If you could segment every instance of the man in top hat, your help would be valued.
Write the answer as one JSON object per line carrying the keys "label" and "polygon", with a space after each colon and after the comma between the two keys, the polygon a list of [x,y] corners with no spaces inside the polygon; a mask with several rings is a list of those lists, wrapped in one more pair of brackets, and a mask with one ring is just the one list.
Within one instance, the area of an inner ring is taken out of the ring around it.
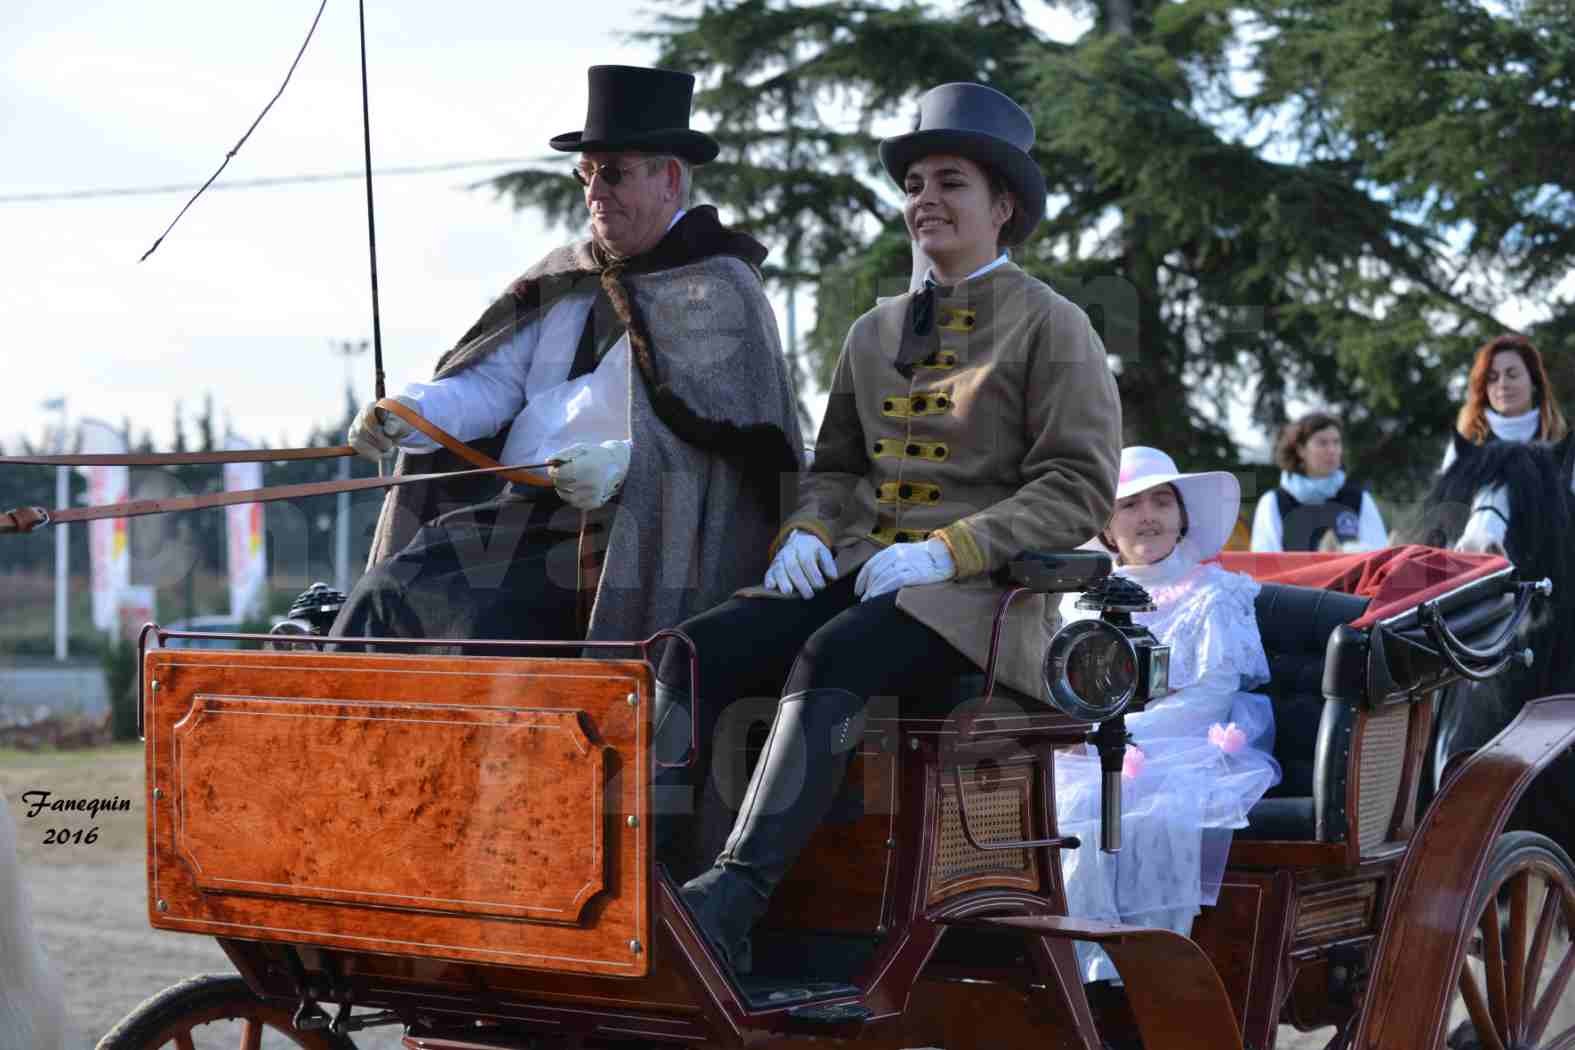
{"label": "man in top hat", "polygon": [[[694,78],[680,71],[599,65],[589,69],[589,102],[584,129],[552,138],[552,148],[576,155],[571,173],[583,188],[592,236],[551,251],[516,280],[439,360],[432,380],[408,384],[396,397],[437,427],[511,465],[550,462],[551,487],[481,482],[417,483],[389,490],[377,528],[368,572],[351,593],[331,632],[342,636],[635,640],[678,622],[759,578],[778,523],[781,487],[799,468],[800,431],[774,319],[757,271],[767,249],[746,235],[723,228],[712,206],[689,207],[690,169],[717,156],[717,142],[688,126]],[[369,405],[351,426],[348,442],[372,458],[399,448],[396,472],[427,473],[469,466],[395,416]],[[602,554],[599,571],[586,572],[586,548]]]}

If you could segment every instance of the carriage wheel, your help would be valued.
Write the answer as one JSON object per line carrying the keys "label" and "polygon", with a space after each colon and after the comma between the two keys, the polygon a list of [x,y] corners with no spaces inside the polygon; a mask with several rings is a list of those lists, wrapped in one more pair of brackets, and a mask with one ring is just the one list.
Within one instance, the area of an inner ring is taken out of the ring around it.
{"label": "carriage wheel", "polygon": [[295,1047],[301,1050],[356,1050],[352,1040],[324,1031],[303,1032],[293,1027],[291,1009],[258,999],[239,976],[210,974],[192,977],[151,997],[125,1018],[100,1040],[96,1050],[190,1050],[225,1047],[241,1050],[270,1050],[274,1047]]}
{"label": "carriage wheel", "polygon": [[1450,1019],[1464,1016],[1443,1042],[1447,1050],[1554,1050],[1575,1047],[1575,996],[1566,995],[1575,966],[1575,868],[1566,852],[1547,837],[1529,832],[1502,834],[1495,846],[1476,905],[1478,920],[1468,955],[1460,974]]}

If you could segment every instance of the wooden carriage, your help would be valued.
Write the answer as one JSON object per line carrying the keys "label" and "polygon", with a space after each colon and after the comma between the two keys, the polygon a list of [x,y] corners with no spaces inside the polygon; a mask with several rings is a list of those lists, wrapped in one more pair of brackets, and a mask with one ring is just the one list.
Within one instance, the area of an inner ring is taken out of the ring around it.
{"label": "wooden carriage", "polygon": [[[1052,767],[1055,749],[1084,740],[1091,728],[1041,699],[990,687],[981,676],[937,685],[936,694],[875,704],[837,805],[781,888],[756,935],[754,975],[738,978],[721,965],[679,903],[676,884],[652,853],[651,669],[647,659],[558,659],[535,656],[453,656],[145,648],[142,667],[147,754],[149,919],[154,927],[217,936],[240,976],[199,978],[158,995],[104,1038],[100,1050],[177,1046],[210,1019],[245,1018],[243,1041],[268,1027],[313,1050],[350,1047],[358,1029],[403,1023],[409,1050],[558,1047],[862,1045],[876,1047],[1272,1048],[1279,1023],[1340,1029],[1333,1045],[1437,1050],[1451,1034],[1450,1001],[1459,997],[1484,1046],[1566,1046],[1547,1025],[1574,968],[1575,872],[1563,850],[1537,835],[1503,831],[1515,801],[1540,770],[1575,741],[1575,696],[1539,700],[1484,750],[1454,769],[1420,819],[1418,802],[1437,691],[1463,676],[1487,676],[1515,656],[1515,626],[1535,596],[1504,561],[1406,548],[1368,557],[1284,556],[1233,563],[1266,579],[1316,579],[1320,588],[1268,581],[1258,600],[1284,779],[1236,835],[1217,905],[1204,909],[1190,937],[1068,918],[1059,876]],[[1099,942],[1120,969],[1126,994],[1086,996],[1071,954],[1076,939]],[[718,756],[719,777],[747,774],[748,753]]]}

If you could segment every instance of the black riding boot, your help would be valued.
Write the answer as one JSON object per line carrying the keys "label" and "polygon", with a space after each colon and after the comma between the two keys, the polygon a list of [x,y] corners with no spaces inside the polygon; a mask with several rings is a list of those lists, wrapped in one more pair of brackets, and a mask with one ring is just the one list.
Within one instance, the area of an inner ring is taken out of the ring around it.
{"label": "black riding boot", "polygon": [[[681,881],[695,869],[693,828],[696,820],[693,785],[699,765],[698,756],[691,756],[691,698],[687,690],[665,685],[658,680],[654,688],[652,757],[653,761],[653,846],[657,860],[667,865],[670,873]],[[688,765],[681,765],[687,758],[691,759]]]}
{"label": "black riding boot", "polygon": [[782,697],[767,741],[753,774],[732,833],[712,867],[684,885],[681,895],[704,933],[737,973],[748,973],[752,969],[750,934],[773,892],[828,811],[841,785],[849,755],[862,739],[866,699],[841,689],[813,689]]}

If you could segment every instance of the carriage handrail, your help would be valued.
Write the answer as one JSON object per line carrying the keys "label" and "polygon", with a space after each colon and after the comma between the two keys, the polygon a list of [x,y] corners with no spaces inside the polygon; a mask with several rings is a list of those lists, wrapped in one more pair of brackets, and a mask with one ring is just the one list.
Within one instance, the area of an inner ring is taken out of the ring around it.
{"label": "carriage handrail", "polygon": [[[1453,631],[1434,601],[1425,602],[1418,610],[1419,621],[1443,658],[1456,672],[1473,681],[1485,681],[1495,676],[1516,659],[1525,660],[1529,665],[1532,655],[1529,649],[1516,652],[1509,651],[1534,599],[1551,593],[1552,583],[1546,578],[1537,582],[1521,582],[1515,585],[1517,596],[1514,610],[1496,636],[1483,647],[1474,647],[1463,642]],[[1467,661],[1488,666],[1472,667]]]}
{"label": "carriage handrail", "polygon": [[[340,643],[418,645],[484,645],[509,648],[633,648],[641,650],[641,658],[649,661],[649,648],[666,637],[683,642],[689,652],[692,696],[700,696],[697,646],[689,636],[677,628],[659,630],[643,640],[584,640],[574,641],[506,639],[390,638],[288,635],[290,645],[315,644],[321,652],[324,645]],[[165,629],[153,622],[145,622],[139,632],[137,646],[137,700],[136,707],[138,740],[144,740],[144,660],[148,634],[155,633],[160,646],[166,638],[192,638],[279,643],[280,635],[225,632],[178,631]],[[682,762],[668,763],[652,758],[657,768],[684,768],[692,766],[697,756],[698,704],[691,703],[691,726],[690,745]]]}
{"label": "carriage handrail", "polygon": [[[1044,839],[1030,839],[992,843],[982,843],[975,836],[970,825],[961,774],[962,767],[959,763],[953,767],[953,778],[958,802],[959,824],[966,841],[976,850],[985,851],[1019,850],[1033,848],[1060,848],[1076,850],[1081,847],[1080,839],[1075,836],[1063,836]],[[976,770],[975,779],[979,776]]]}

